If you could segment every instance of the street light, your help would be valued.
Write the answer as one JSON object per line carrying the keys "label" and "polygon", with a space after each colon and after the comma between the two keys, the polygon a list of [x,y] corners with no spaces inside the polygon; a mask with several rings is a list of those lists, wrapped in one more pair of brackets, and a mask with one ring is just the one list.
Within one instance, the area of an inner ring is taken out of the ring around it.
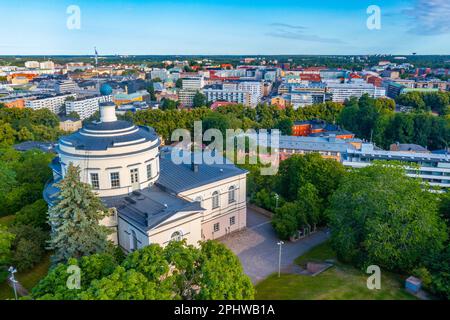
{"label": "street light", "polygon": [[276,204],[276,210],[278,208],[278,204],[279,196],[276,192],[275,194]]}
{"label": "street light", "polygon": [[15,297],[16,301],[18,299],[17,294],[16,284],[18,281],[16,280],[14,275],[17,271],[18,270],[11,266],[10,266],[8,270],[9,271],[11,275],[10,278],[11,283],[12,281]]}
{"label": "street light", "polygon": [[280,277],[281,271],[281,250],[282,246],[284,243],[283,241],[279,241],[277,244],[279,247],[279,256],[278,271],[278,277]]}

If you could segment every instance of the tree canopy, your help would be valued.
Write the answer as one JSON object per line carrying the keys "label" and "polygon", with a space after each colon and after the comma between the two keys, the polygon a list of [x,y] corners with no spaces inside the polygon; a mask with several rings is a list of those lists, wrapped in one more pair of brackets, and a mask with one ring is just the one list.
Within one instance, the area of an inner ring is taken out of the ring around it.
{"label": "tree canopy", "polygon": [[[254,290],[249,278],[244,274],[238,258],[221,243],[214,241],[202,242],[198,248],[188,245],[184,241],[180,242],[172,241],[164,249],[155,243],[130,253],[122,262],[107,253],[85,256],[79,259],[71,259],[66,263],[61,263],[49,271],[48,275],[39,282],[32,292],[32,297],[36,299],[60,299],[77,300],[100,299],[104,300],[189,299],[253,299]],[[81,281],[79,289],[69,289],[66,284],[70,276],[67,270],[70,265],[75,265],[79,267],[81,272],[80,277]]]}
{"label": "tree canopy", "polygon": [[375,264],[390,270],[403,271],[409,271],[423,263],[423,257],[438,254],[442,248],[447,237],[445,225],[438,215],[438,204],[436,195],[425,190],[419,180],[407,177],[403,168],[397,164],[389,164],[383,162],[355,171],[344,177],[342,183],[331,197],[330,206],[328,212],[332,234],[332,244],[338,255],[339,259],[361,266]]}

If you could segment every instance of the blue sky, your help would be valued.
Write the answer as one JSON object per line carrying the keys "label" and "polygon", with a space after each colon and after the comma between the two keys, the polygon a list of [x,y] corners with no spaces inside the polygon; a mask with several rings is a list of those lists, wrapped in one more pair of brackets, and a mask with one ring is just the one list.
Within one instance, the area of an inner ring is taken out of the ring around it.
{"label": "blue sky", "polygon": [[[408,54],[415,52],[419,54],[450,54],[450,0],[298,0],[259,1],[201,0],[194,1],[92,0],[0,0],[0,55],[7,54],[92,54],[93,46],[97,47],[100,54],[326,54],[375,54],[379,53]],[[370,5],[378,5],[381,9],[381,30],[369,30],[365,24],[369,15],[365,12]],[[69,30],[66,25],[69,15],[66,11],[69,5],[78,5],[81,11],[81,29]]]}

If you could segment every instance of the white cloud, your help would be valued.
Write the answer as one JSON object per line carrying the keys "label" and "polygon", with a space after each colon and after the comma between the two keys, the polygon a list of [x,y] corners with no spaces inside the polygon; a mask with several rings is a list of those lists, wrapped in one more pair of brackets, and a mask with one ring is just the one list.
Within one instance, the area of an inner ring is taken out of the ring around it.
{"label": "white cloud", "polygon": [[416,0],[412,8],[405,10],[405,12],[411,19],[412,26],[409,31],[416,34],[423,35],[437,35],[450,33],[450,0]]}

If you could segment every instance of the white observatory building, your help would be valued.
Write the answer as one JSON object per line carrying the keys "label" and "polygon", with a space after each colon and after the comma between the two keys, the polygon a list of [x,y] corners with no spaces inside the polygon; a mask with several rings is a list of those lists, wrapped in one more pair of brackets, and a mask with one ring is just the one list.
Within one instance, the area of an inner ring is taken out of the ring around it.
{"label": "white observatory building", "polygon": [[115,209],[116,214],[101,222],[115,230],[112,240],[128,252],[153,243],[164,245],[173,240],[186,239],[188,244],[198,245],[198,241],[217,238],[246,227],[246,171],[228,163],[211,165],[201,164],[174,164],[171,159],[171,154],[161,154],[160,149],[160,139],[152,128],[137,126],[129,122],[118,120],[115,113],[115,104],[108,102],[100,105],[101,120],[86,125],[76,133],[60,138],[57,149],[58,156],[52,161],[53,179],[44,189],[44,198],[50,206],[58,202],[58,189],[53,185],[63,179],[70,163],[80,168],[80,178],[82,182],[90,184],[94,192],[100,197],[107,207]]}

